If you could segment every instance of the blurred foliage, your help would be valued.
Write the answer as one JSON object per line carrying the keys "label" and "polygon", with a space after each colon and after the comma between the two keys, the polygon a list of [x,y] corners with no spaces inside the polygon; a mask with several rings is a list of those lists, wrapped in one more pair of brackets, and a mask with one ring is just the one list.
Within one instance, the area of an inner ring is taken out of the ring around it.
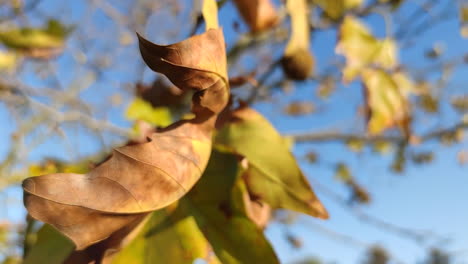
{"label": "blurred foliage", "polygon": [[[229,69],[232,89],[231,108],[259,102],[281,106],[281,117],[314,117],[315,122],[303,121],[308,140],[301,141],[296,134],[284,138],[267,119],[258,113],[245,115],[226,115],[217,125],[213,156],[204,177],[185,198],[150,215],[138,232],[115,257],[112,263],[191,263],[198,257],[212,263],[279,262],[263,232],[264,226],[276,221],[287,227],[298,222],[299,217],[292,212],[279,216],[277,208],[284,208],[325,218],[324,208],[314,202],[315,196],[290,149],[301,142],[322,143],[339,143],[350,157],[357,155],[368,158],[385,154],[388,167],[395,173],[403,174],[410,165],[426,166],[441,158],[428,142],[433,140],[447,147],[465,144],[464,130],[468,127],[468,95],[465,88],[456,89],[451,86],[452,76],[468,62],[466,54],[449,57],[452,46],[440,39],[433,43],[424,38],[425,32],[448,19],[456,19],[461,36],[468,37],[468,6],[462,1],[453,4],[450,15],[439,13],[435,1],[423,1],[409,16],[399,10],[412,7],[411,1],[395,0],[290,0],[286,1],[252,0],[217,1],[219,10],[236,8],[238,12],[231,24],[224,24],[224,13],[218,19],[215,0],[192,4],[185,1],[93,1],[79,4],[85,15],[73,4],[57,1],[14,1],[3,1],[0,16],[0,99],[8,112],[7,127],[13,130],[3,142],[9,149],[0,164],[0,188],[18,185],[22,178],[53,173],[84,173],[97,165],[114,145],[142,143],[158,127],[164,127],[181,118],[189,119],[191,92],[181,91],[161,76],[149,75],[141,65],[133,32],[145,32],[167,42],[200,32],[201,26],[214,27],[219,23],[232,35],[227,38]],[[24,225],[0,224],[0,254],[2,263],[63,263],[73,250],[73,244],[52,227],[28,222]],[[351,210],[373,201],[372,188],[361,185],[366,173],[347,160],[339,161],[324,149],[307,145],[301,160],[315,166],[323,166],[331,170],[345,189],[337,191],[349,194],[345,208]],[[43,156],[31,161],[30,156],[42,143],[51,142],[67,146],[64,157]],[[369,246],[364,264],[391,263],[393,256],[380,246]],[[325,44],[337,52],[323,62],[317,48],[322,31],[337,35]],[[452,254],[440,249],[430,249],[425,264],[453,263]],[[340,113],[349,105],[356,106],[355,120],[340,120],[339,125],[329,124],[323,118]],[[99,155],[80,154],[74,141],[83,136],[93,136],[83,144],[96,146]],[[301,89],[314,91],[310,97],[290,99],[288,94],[296,81],[302,81]],[[284,238],[294,249],[303,247],[302,237],[286,231]],[[422,55],[424,62],[410,63],[403,48]],[[456,160],[461,165],[468,164],[467,149],[457,149]],[[317,123],[329,125],[330,129],[314,133]],[[336,197],[317,183],[320,195]],[[313,258],[296,263],[325,263]],[[352,94],[363,94],[357,101],[351,103]],[[119,127],[124,119],[134,127]],[[382,26],[375,26],[376,18],[384,21]],[[322,179],[314,174],[319,184]]]}

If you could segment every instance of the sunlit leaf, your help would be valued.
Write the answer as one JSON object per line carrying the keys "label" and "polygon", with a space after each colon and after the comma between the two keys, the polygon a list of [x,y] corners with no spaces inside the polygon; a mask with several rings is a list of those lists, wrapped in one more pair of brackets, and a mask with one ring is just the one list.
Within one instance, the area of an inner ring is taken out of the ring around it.
{"label": "sunlit leaf", "polygon": [[153,125],[162,126],[164,127],[168,125],[172,122],[172,119],[170,111],[167,107],[152,107],[150,103],[147,102],[140,98],[135,98],[127,108],[125,115],[126,118],[130,120],[142,120],[147,122]]}
{"label": "sunlit leaf", "polygon": [[249,193],[272,206],[274,208],[284,208],[308,214],[316,217],[327,218],[328,214],[323,206],[315,195],[293,156],[282,138],[272,125],[262,116],[257,112],[252,109],[244,107],[230,113],[229,120],[218,133],[215,140],[216,145],[237,153],[247,158],[249,164],[247,172],[243,175],[248,187]]}
{"label": "sunlit leaf", "polygon": [[397,125],[405,135],[409,134],[410,111],[407,99],[396,80],[389,74],[381,70],[367,69],[363,71],[363,81],[366,91],[367,101],[367,105],[369,113],[368,130],[369,133],[374,135],[382,132],[386,129]]}
{"label": "sunlit leaf", "polygon": [[[153,213],[150,218],[145,224],[145,226],[134,240],[113,258],[112,264],[140,264],[169,263],[192,264],[197,258],[209,260],[217,258],[211,252],[211,247],[199,229],[193,216],[187,215],[177,203],[167,208],[159,210]],[[213,260],[208,263],[215,263]]]}
{"label": "sunlit leaf", "polygon": [[378,66],[387,69],[395,67],[398,61],[396,52],[397,48],[394,40],[389,38],[381,40],[375,38],[366,26],[356,18],[351,16],[347,16],[340,27],[339,32],[339,40],[336,48],[336,52],[345,56],[346,58],[346,65],[343,71],[343,80],[346,82],[350,82],[360,75],[363,69],[368,66]]}
{"label": "sunlit leaf", "polygon": [[9,52],[0,50],[0,72],[13,70],[16,66],[18,62],[18,55],[12,52]]}
{"label": "sunlit leaf", "polygon": [[218,14],[217,16],[218,9],[217,4],[215,0],[203,0],[202,12],[205,22],[205,24],[206,30],[210,29],[214,29],[218,28]]}

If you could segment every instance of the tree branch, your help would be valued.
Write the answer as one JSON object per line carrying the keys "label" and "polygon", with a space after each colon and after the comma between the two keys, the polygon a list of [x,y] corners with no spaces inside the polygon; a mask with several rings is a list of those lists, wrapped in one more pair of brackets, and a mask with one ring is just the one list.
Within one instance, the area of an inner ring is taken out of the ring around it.
{"label": "tree branch", "polygon": [[[324,131],[322,132],[309,132],[293,134],[286,134],[285,136],[293,138],[296,143],[314,142],[315,143],[324,143],[336,141],[342,141],[357,140],[362,141],[368,143],[384,142],[403,143],[407,140],[403,135],[387,135],[371,136],[363,134],[344,133],[340,132],[330,131]],[[468,122],[464,121],[451,127],[432,131],[420,136],[416,136],[417,142],[421,142],[419,143],[430,141],[455,132],[460,129],[468,129]]]}

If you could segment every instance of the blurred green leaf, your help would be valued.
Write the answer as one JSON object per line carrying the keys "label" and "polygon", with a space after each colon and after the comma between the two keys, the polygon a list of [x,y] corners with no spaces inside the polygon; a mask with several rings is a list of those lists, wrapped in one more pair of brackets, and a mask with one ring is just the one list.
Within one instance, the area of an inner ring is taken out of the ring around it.
{"label": "blurred green leaf", "polygon": [[248,195],[244,183],[239,179],[240,169],[238,164],[237,157],[231,154],[225,154],[214,151],[207,168],[201,179],[181,202],[182,207],[195,217],[198,225],[212,246],[218,258],[225,264],[258,263],[279,263],[279,262],[272,248],[260,229],[248,218],[246,211],[246,206],[244,197]]}
{"label": "blurred green leaf", "polygon": [[23,264],[36,264],[40,263],[55,264],[62,264],[67,258],[74,249],[74,244],[69,239],[64,236],[58,231],[49,225],[45,224],[37,233],[37,240],[35,244],[30,249],[27,255],[24,260]]}
{"label": "blurred green leaf", "polygon": [[140,98],[135,98],[131,104],[127,108],[125,115],[127,119],[132,120],[142,120],[147,122],[153,125],[164,126],[171,124],[172,120],[170,110],[166,107],[152,107],[151,104]]}
{"label": "blurred green leaf", "polygon": [[[216,259],[215,255],[211,255],[211,247],[199,229],[193,216],[188,215],[180,207],[175,204],[166,208],[154,212],[139,234],[132,242],[116,255],[112,262],[114,264],[141,264],[170,263],[191,264],[198,258],[208,260],[210,257]],[[212,264],[217,262],[208,262]]]}
{"label": "blurred green leaf", "polygon": [[237,157],[231,154],[226,154],[214,151],[207,168],[200,180],[187,195],[178,202],[165,209],[154,212],[142,231],[122,252],[118,253],[112,263],[117,264],[123,263],[128,264],[179,263],[192,263],[196,259],[204,259],[209,263],[220,263],[229,264],[252,263],[278,263],[275,253],[261,231],[247,216],[244,197],[247,193],[245,187],[239,179],[240,170]]}
{"label": "blurred green leaf", "polygon": [[56,20],[49,20],[46,26],[39,28],[26,27],[22,28],[16,28],[0,31],[0,43],[11,49],[17,50],[23,53],[24,55],[37,58],[48,58],[51,56],[56,54],[61,51],[65,43],[65,39],[71,31],[71,28],[68,28]]}

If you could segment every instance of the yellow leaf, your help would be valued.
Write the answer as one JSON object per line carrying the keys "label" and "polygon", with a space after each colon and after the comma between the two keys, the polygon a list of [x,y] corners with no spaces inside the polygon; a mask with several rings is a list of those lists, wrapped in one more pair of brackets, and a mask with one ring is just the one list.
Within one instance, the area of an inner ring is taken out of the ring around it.
{"label": "yellow leaf", "polygon": [[218,28],[218,17],[217,12],[218,14],[218,9],[217,4],[215,0],[203,0],[203,3],[202,12],[205,22],[206,26],[206,30],[210,29],[211,28],[215,29]]}
{"label": "yellow leaf", "polygon": [[402,86],[399,86],[402,78],[396,78],[382,70],[372,69],[365,69],[362,74],[363,82],[366,90],[367,100],[367,105],[369,112],[368,130],[370,134],[374,135],[382,132],[386,129],[395,125],[399,126],[405,134],[409,133],[408,125],[410,118],[410,113],[407,98],[402,91]]}
{"label": "yellow leaf", "polygon": [[350,82],[360,74],[365,67],[370,66],[378,66],[387,69],[394,68],[398,62],[396,53],[397,49],[396,44],[393,39],[388,38],[381,40],[375,38],[370,32],[367,27],[354,17],[347,16],[344,21],[339,30],[339,41],[336,48],[336,52],[345,56],[347,61],[346,65],[343,71],[343,80],[346,82]]}
{"label": "yellow leaf", "polygon": [[343,16],[345,12],[349,10],[360,6],[363,2],[363,0],[314,0],[313,2],[321,8],[322,8],[327,16],[334,20],[338,19]]}
{"label": "yellow leaf", "polygon": [[287,3],[287,9],[291,19],[291,36],[286,47],[282,61],[282,68],[288,78],[295,80],[304,80],[309,76],[313,69],[315,63],[312,55],[309,49],[310,37],[308,19],[308,6],[305,0],[289,0]]}
{"label": "yellow leaf", "polygon": [[14,69],[17,63],[18,59],[18,57],[15,53],[3,51],[0,50],[0,71],[10,71]]}
{"label": "yellow leaf", "polygon": [[57,167],[55,163],[51,162],[44,162],[46,163],[42,165],[36,164],[30,165],[28,169],[30,175],[37,176],[46,174],[55,173],[57,172]]}
{"label": "yellow leaf", "polygon": [[172,120],[170,110],[166,107],[157,107],[153,108],[150,103],[147,102],[140,98],[136,98],[128,107],[125,115],[127,119],[134,120],[142,120],[150,123],[154,125],[162,126],[166,126],[170,124]]}
{"label": "yellow leaf", "polygon": [[289,14],[291,18],[291,22],[292,30],[291,37],[286,47],[285,54],[286,55],[290,54],[299,48],[308,49],[309,45],[310,38],[308,20],[308,6],[305,0],[287,0],[287,9]]}

